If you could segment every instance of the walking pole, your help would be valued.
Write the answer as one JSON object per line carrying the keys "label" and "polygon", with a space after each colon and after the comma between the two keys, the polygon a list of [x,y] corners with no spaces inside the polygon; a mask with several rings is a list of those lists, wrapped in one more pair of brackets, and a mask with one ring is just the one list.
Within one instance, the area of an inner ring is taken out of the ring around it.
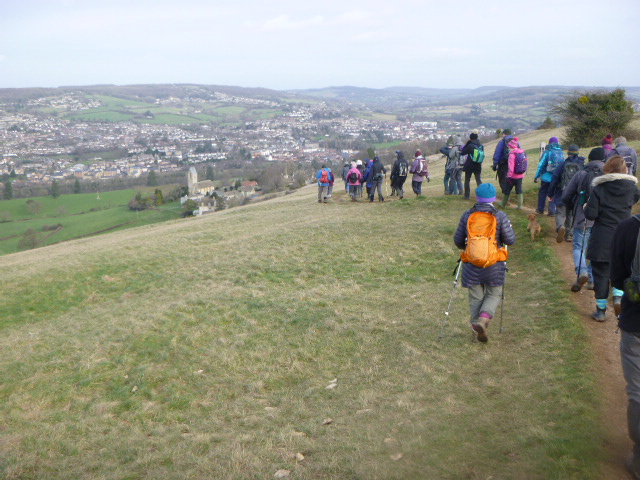
{"label": "walking pole", "polygon": [[445,328],[449,314],[454,293],[457,286],[461,270],[461,265],[462,263],[459,257],[456,269],[454,270],[455,276],[453,284],[453,288],[451,294],[447,308],[438,340],[439,342],[443,337]]}
{"label": "walking pole", "polygon": [[[503,330],[503,313],[504,309],[505,293],[505,287],[507,276],[508,268],[506,265],[506,261],[505,264],[505,280],[503,283],[501,297],[501,312],[500,317],[499,334],[501,334]],[[506,245],[505,248],[509,248]]]}
{"label": "walking pole", "polygon": [[587,222],[585,217],[584,227],[583,228],[582,241],[580,254],[579,261],[577,267],[576,278],[576,282],[579,282],[579,280],[581,265],[585,248],[585,242],[586,228]]}

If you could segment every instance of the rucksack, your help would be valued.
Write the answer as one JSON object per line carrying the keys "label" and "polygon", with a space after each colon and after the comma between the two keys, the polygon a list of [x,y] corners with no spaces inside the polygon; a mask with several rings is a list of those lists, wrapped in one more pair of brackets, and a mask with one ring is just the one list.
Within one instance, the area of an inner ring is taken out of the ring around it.
{"label": "rucksack", "polygon": [[404,161],[399,163],[398,168],[398,176],[401,177],[406,177],[408,174],[408,162]]}
{"label": "rucksack", "polygon": [[579,163],[571,161],[572,162],[565,161],[564,168],[559,186],[561,190],[565,188],[576,173],[582,169],[581,165]]}
{"label": "rucksack", "polygon": [[558,149],[553,149],[555,150],[550,150],[550,153],[547,159],[546,172],[554,172],[557,167],[560,163],[564,161],[564,159],[562,151]]}
{"label": "rucksack", "polygon": [[428,174],[428,162],[427,162],[424,160],[420,160],[420,170],[418,174],[418,175],[423,176],[427,176]]}
{"label": "rucksack", "polygon": [[320,179],[320,183],[329,183],[329,173],[328,171],[323,169],[321,175]]}
{"label": "rucksack", "polygon": [[515,154],[514,174],[523,174],[527,171],[528,165],[528,158],[526,152],[519,152]]}
{"label": "rucksack", "polygon": [[[508,146],[508,142],[503,139],[502,141],[504,145],[502,152],[502,155],[498,161],[498,165],[503,165],[508,163],[508,159],[511,151]],[[512,137],[507,137],[510,138]]]}
{"label": "rucksack", "polygon": [[355,184],[358,180],[358,176],[356,172],[351,172],[348,177],[348,179],[351,184]]}
{"label": "rucksack", "polygon": [[472,161],[476,163],[482,163],[485,157],[484,149],[483,145],[474,145],[475,149],[474,147],[472,154],[470,154]]}
{"label": "rucksack", "polygon": [[458,157],[457,166],[459,167],[463,167],[466,162],[467,158],[468,160],[468,155],[463,155],[460,153],[463,149],[464,148],[461,144],[458,148]]}
{"label": "rucksack", "polygon": [[[636,241],[636,248],[634,257],[631,266],[631,277],[624,279],[624,295],[631,303],[640,303],[640,234]],[[638,215],[631,217],[640,222],[640,219]]]}
{"label": "rucksack", "polygon": [[588,200],[590,195],[591,190],[591,186],[593,179],[603,174],[602,168],[590,169],[585,168],[584,170],[586,173],[585,178],[583,179],[578,191],[579,201],[580,206],[584,206]]}
{"label": "rucksack", "polygon": [[617,148],[612,149],[612,154],[616,154],[624,158],[625,163],[628,168],[633,168],[633,159],[631,156],[630,147],[625,147],[628,149],[624,150],[624,146],[621,150],[620,152]]}
{"label": "rucksack", "polygon": [[506,248],[498,246],[496,235],[497,231],[497,220],[494,214],[488,212],[476,211],[469,216],[467,223],[467,245],[460,257],[463,262],[469,263],[482,268],[488,267],[499,261],[506,261],[508,257],[508,252]]}

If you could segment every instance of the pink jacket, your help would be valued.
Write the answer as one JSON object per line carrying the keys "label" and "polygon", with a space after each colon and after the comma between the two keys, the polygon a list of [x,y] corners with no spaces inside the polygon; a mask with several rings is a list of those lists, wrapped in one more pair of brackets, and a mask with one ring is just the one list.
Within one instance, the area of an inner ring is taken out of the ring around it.
{"label": "pink jacket", "polygon": [[348,181],[349,185],[358,185],[362,184],[360,182],[362,178],[362,174],[361,173],[356,167],[352,167],[348,172],[346,178],[349,179],[351,173],[356,173],[358,178],[358,180],[354,183],[353,183],[349,180]]}
{"label": "pink jacket", "polygon": [[507,178],[520,179],[524,177],[526,172],[521,174],[514,174],[514,170],[516,159],[516,153],[523,153],[523,149],[519,147],[515,148],[510,150],[508,161],[508,171]]}

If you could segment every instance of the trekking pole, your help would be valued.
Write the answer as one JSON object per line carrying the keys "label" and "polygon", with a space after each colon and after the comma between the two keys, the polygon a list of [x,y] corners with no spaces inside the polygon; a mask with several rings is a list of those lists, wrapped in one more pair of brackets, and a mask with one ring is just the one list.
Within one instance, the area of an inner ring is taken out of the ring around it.
{"label": "trekking pole", "polygon": [[586,227],[587,223],[586,218],[585,218],[582,236],[582,241],[580,254],[579,261],[577,267],[576,278],[576,282],[579,282],[580,271],[583,257],[583,255],[585,248],[585,243]]}
{"label": "trekking pole", "polygon": [[[501,310],[500,317],[499,334],[501,334],[503,330],[503,314],[504,310],[505,292],[505,288],[507,276],[508,268],[505,261],[505,280],[503,283],[501,297]],[[509,248],[506,245],[505,248]]]}
{"label": "trekking pole", "polygon": [[458,260],[456,269],[454,271],[455,276],[453,284],[453,287],[449,301],[445,314],[440,334],[437,341],[439,341],[443,338],[445,326],[446,326],[447,320],[451,306],[454,293],[457,286],[461,270],[461,265],[462,263],[460,257]]}

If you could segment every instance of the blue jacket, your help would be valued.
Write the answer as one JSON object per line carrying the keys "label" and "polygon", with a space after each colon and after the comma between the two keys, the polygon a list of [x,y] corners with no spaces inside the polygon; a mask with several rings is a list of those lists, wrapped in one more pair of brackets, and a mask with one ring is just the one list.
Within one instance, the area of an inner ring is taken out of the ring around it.
{"label": "blue jacket", "polygon": [[[496,238],[499,246],[515,244],[516,236],[509,220],[505,212],[497,210],[492,204],[486,203],[476,203],[472,208],[464,213],[461,218],[454,236],[454,243],[460,249],[466,249],[467,229],[467,223],[471,214],[477,211],[490,212],[496,216],[497,222]],[[506,262],[498,262],[488,267],[482,268],[469,263],[463,263],[462,278],[462,286],[466,288],[480,284],[492,286],[500,286],[504,284],[506,275]]]}
{"label": "blue jacket", "polygon": [[505,148],[508,148],[508,143],[512,140],[513,136],[507,135],[501,140],[497,143],[496,149],[493,156],[493,166],[497,166],[500,161],[503,157]]}
{"label": "blue jacket", "polygon": [[[553,171],[547,171],[547,167],[549,162],[550,157],[553,155],[559,158],[563,158],[562,149],[561,145],[557,143],[551,143],[546,146],[543,154],[540,160],[534,179],[540,178],[544,182],[550,183],[553,178]],[[560,164],[560,161],[557,162]]]}

